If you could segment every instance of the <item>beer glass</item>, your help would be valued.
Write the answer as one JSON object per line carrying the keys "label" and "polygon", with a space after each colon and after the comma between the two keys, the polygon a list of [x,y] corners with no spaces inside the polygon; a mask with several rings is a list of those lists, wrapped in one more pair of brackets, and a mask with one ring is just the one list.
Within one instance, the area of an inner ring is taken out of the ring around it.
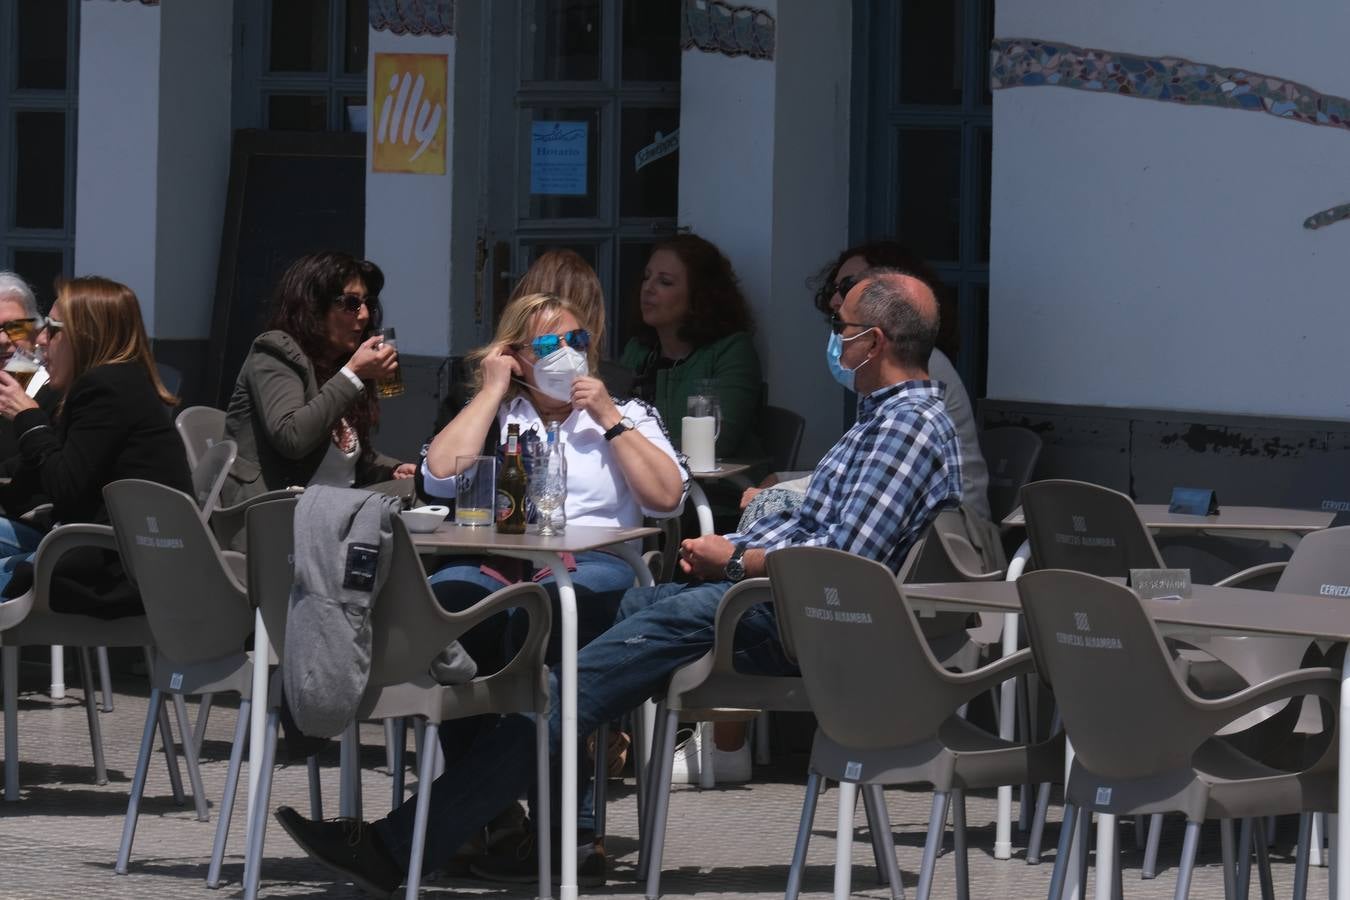
{"label": "beer glass", "polygon": [[496,458],[492,456],[462,456],[457,458],[455,523],[464,526],[489,526],[494,524],[496,481]]}
{"label": "beer glass", "polygon": [[[376,387],[379,396],[383,398],[390,398],[404,395],[405,387],[401,373],[401,367],[396,367],[391,376],[377,380]],[[382,343],[396,349],[396,336],[394,328],[382,328],[381,333]]]}
{"label": "beer glass", "polygon": [[26,392],[30,382],[39,369],[39,362],[35,354],[16,347],[4,365],[4,371],[16,380]]}

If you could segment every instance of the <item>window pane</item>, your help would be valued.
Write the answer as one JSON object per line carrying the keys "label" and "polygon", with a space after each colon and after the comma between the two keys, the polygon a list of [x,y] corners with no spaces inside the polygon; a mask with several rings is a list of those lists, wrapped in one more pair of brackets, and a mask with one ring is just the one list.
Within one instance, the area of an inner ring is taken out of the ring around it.
{"label": "window pane", "polygon": [[65,177],[65,113],[58,111],[30,111],[15,113],[14,141],[16,158],[13,225],[22,228],[59,229],[64,227]]}
{"label": "window pane", "polygon": [[988,263],[989,257],[991,225],[992,134],[990,128],[976,128],[975,133],[976,175],[978,180],[975,186],[980,202],[976,210],[979,220],[976,224],[977,244],[976,248],[977,260]]}
{"label": "window pane", "polygon": [[344,57],[344,71],[349,74],[361,74],[367,71],[369,32],[368,0],[346,0],[346,11]]}
{"label": "window pane", "polygon": [[303,131],[327,131],[327,95],[273,95],[268,98],[268,119],[267,128],[274,130]]}
{"label": "window pane", "polygon": [[37,299],[39,310],[45,314],[49,310],[55,298],[54,283],[57,277],[66,274],[64,266],[64,253],[59,250],[30,250],[14,249],[12,270],[29,283]]}
{"label": "window pane", "polygon": [[679,110],[674,108],[625,107],[621,113],[619,164],[620,216],[625,217],[676,217],[678,205],[678,131],[680,119]]}
{"label": "window pane", "polygon": [[981,20],[980,25],[980,34],[981,44],[975,49],[980,53],[981,63],[980,104],[986,107],[992,107],[992,94],[990,74],[991,58],[991,50],[994,37],[995,0],[980,0],[979,4]]}
{"label": "window pane", "polygon": [[907,0],[901,5],[899,55],[899,102],[909,104],[942,105],[960,105],[962,101],[963,71],[963,56],[961,49],[963,34],[962,12],[963,4],[960,0]]}
{"label": "window pane", "polygon": [[622,15],[622,79],[630,81],[679,81],[681,72],[680,26],[681,3],[677,0],[624,0]]}
{"label": "window pane", "polygon": [[988,326],[989,288],[987,284],[971,284],[968,289],[968,301],[963,308],[962,325],[965,349],[958,366],[968,393],[972,399],[984,398],[987,394]]}
{"label": "window pane", "polygon": [[526,43],[524,80],[559,81],[587,81],[599,79],[601,74],[601,49],[602,37],[600,0],[533,0],[526,4],[525,39]]}
{"label": "window pane", "polygon": [[959,257],[961,134],[959,129],[898,128],[896,182],[898,190],[896,233],[902,241],[930,261],[957,261]]}
{"label": "window pane", "polygon": [[328,68],[328,53],[329,39],[328,16],[329,0],[272,0],[270,39],[270,70],[276,72],[326,72]]}
{"label": "window pane", "polygon": [[526,178],[530,186],[528,216],[532,218],[594,218],[599,216],[599,110],[595,108],[538,107],[531,111]]}
{"label": "window pane", "polygon": [[63,90],[66,86],[67,6],[65,0],[19,0],[17,11],[17,35],[13,45],[17,53],[17,88],[22,89],[44,89]]}
{"label": "window pane", "polygon": [[368,126],[368,111],[367,100],[364,95],[347,95],[342,98],[344,114],[343,126],[349,131],[365,133]]}

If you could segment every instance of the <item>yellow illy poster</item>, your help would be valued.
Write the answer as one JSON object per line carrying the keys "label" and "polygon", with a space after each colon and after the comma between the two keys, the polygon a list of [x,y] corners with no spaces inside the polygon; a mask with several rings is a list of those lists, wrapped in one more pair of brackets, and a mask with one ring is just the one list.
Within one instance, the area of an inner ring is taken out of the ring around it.
{"label": "yellow illy poster", "polygon": [[446,170],[446,157],[448,57],[442,54],[376,53],[374,68],[375,101],[373,105],[372,171],[389,173],[444,174]]}

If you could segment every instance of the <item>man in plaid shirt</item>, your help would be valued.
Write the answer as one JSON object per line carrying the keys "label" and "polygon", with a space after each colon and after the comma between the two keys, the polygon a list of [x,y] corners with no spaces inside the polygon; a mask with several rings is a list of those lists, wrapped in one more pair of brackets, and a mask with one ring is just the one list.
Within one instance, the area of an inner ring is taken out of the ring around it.
{"label": "man in plaid shirt", "polygon": [[[962,494],[957,431],[945,412],[940,385],[927,380],[926,364],[939,328],[936,298],[922,281],[894,270],[874,269],[839,287],[845,302],[830,322],[839,348],[836,376],[861,394],[858,420],[817,465],[801,508],[768,515],[740,534],[703,536],[682,542],[680,567],[699,582],[633,589],[625,596],[618,623],[578,652],[578,734],[585,735],[661,691],[674,670],[705,655],[712,647],[715,615],[722,596],[740,579],[765,575],[764,554],[786,546],[827,546],[879,560],[897,572],[910,548],[941,509],[958,505]],[[525,793],[533,779],[533,722],[522,716],[507,716],[433,783],[425,857],[431,870],[448,858],[509,802]],[[276,814],[288,832],[314,858],[369,888],[391,892],[401,883],[408,863],[415,810],[415,797],[370,828],[359,822],[311,822],[285,806]],[[796,673],[780,646],[773,608],[764,603],[748,611],[737,626],[735,656],[738,670],[771,675]],[[524,846],[511,860],[487,860],[529,879],[535,874],[532,849]],[[561,731],[556,676],[551,676],[550,750],[557,765]],[[590,845],[589,822],[578,822],[580,843]],[[552,810],[561,809],[557,794],[560,778],[554,770]]]}

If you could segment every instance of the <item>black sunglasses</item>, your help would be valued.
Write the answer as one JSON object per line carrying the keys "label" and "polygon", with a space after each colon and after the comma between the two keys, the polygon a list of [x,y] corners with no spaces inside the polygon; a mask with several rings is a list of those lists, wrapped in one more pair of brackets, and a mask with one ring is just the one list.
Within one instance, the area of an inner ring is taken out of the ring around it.
{"label": "black sunglasses", "polygon": [[845,327],[854,327],[866,330],[877,327],[871,324],[850,322],[842,320],[837,312],[830,315],[829,324],[831,331],[835,334],[841,334]]}
{"label": "black sunglasses", "polygon": [[349,314],[357,314],[363,305],[373,312],[375,308],[379,305],[380,299],[378,295],[372,296],[364,296],[352,293],[344,293],[334,299],[334,304],[341,306],[343,310]]}
{"label": "black sunglasses", "polygon": [[835,281],[834,290],[842,300],[847,297],[848,293],[858,284],[859,280],[856,276],[846,276]]}

